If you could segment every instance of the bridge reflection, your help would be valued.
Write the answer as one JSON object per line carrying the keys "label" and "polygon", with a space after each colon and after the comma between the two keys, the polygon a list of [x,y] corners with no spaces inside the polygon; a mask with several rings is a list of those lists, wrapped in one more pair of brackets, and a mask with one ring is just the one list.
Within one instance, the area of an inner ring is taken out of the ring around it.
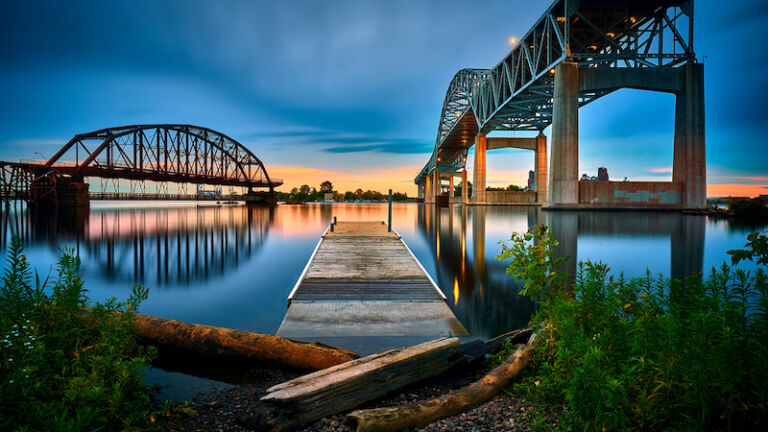
{"label": "bridge reflection", "polygon": [[[521,232],[541,223],[547,224],[560,244],[556,249],[558,256],[570,256],[563,269],[574,274],[578,260],[594,259],[606,261],[617,268],[633,267],[627,262],[633,259],[643,272],[646,266],[655,273],[663,272],[667,276],[682,278],[693,273],[701,273],[703,265],[706,217],[665,213],[626,213],[619,217],[614,213],[588,212],[544,212],[535,207],[479,207],[457,206],[435,210],[434,206],[419,206],[418,226],[427,239],[435,258],[438,285],[443,288],[456,315],[473,336],[491,337],[526,324],[535,307],[531,302],[517,294],[523,285],[506,275],[507,264],[494,258],[500,250],[498,242],[507,239],[513,231]],[[666,242],[669,246],[669,258],[665,258]],[[580,239],[585,247],[579,252]],[[634,250],[620,251],[629,247]]]}
{"label": "bridge reflection", "polygon": [[71,245],[84,260],[86,272],[96,271],[106,280],[122,283],[146,283],[156,287],[181,285],[226,275],[260,251],[274,220],[274,208],[246,206],[185,205],[141,208],[136,207],[91,209],[63,208],[45,214],[19,206],[7,208],[0,214],[0,247],[6,248],[11,235],[20,235],[26,244],[47,244],[53,249],[62,244]]}

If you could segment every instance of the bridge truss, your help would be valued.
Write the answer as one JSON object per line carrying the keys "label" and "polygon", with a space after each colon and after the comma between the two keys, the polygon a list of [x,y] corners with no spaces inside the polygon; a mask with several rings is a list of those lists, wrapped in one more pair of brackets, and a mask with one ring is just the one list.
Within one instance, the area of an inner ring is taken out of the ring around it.
{"label": "bridge truss", "polygon": [[[492,131],[542,131],[552,123],[555,67],[564,62],[574,62],[583,68],[675,68],[696,60],[693,44],[693,0],[556,0],[504,58],[491,69],[463,69],[454,76],[445,97],[433,154],[414,182],[419,183],[436,168],[441,171],[454,171],[464,168],[468,151],[478,133],[486,134]],[[583,106],[619,88],[583,91],[579,95],[579,105]]]}
{"label": "bridge truss", "polygon": [[154,125],[137,125],[102,129],[97,131],[76,135],[45,163],[13,162],[0,162],[0,196],[5,200],[19,199],[32,200],[40,198],[36,193],[35,184],[48,185],[42,193],[53,193],[55,184],[62,181],[83,182],[86,177],[94,177],[104,179],[125,179],[133,181],[146,181],[222,185],[249,188],[267,188],[271,191],[282,184],[281,180],[270,177],[263,163],[251,151],[235,140],[217,131],[193,125],[158,124]]}

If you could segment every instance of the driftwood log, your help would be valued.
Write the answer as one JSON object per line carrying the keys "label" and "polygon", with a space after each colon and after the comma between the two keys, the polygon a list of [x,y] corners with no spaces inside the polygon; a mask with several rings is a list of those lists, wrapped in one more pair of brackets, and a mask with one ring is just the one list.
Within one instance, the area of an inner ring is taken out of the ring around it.
{"label": "driftwood log", "polygon": [[398,431],[407,428],[424,426],[441,418],[458,414],[491,399],[529,364],[536,341],[536,334],[533,334],[527,344],[520,347],[501,365],[491,371],[481,379],[461,389],[431,400],[390,408],[380,408],[354,411],[345,417],[345,423],[356,428],[356,432],[376,432]]}
{"label": "driftwood log", "polygon": [[223,356],[242,360],[266,363],[304,370],[318,370],[337,365],[359,358],[357,354],[348,350],[318,343],[298,341],[276,336],[203,325],[187,323],[180,321],[137,314],[134,318],[138,336],[147,344],[180,349],[190,353],[208,356]]}
{"label": "driftwood log", "polygon": [[251,429],[273,431],[289,431],[321,418],[347,411],[365,403],[382,397],[408,385],[440,374],[459,365],[463,365],[485,357],[488,353],[496,350],[505,339],[522,340],[532,331],[527,328],[506,334],[487,342],[473,341],[462,345],[458,338],[442,338],[406,348],[391,350],[369,356],[294,379],[268,389],[254,415],[238,419],[241,425]]}
{"label": "driftwood log", "polygon": [[303,425],[327,416],[352,409],[368,401],[379,398],[410,383],[442,373],[462,360],[460,355],[455,355],[461,345],[459,338],[443,338],[402,349],[394,349],[355,360],[291,380],[268,389],[254,415],[239,419],[240,424],[250,429],[265,431],[292,431]]}

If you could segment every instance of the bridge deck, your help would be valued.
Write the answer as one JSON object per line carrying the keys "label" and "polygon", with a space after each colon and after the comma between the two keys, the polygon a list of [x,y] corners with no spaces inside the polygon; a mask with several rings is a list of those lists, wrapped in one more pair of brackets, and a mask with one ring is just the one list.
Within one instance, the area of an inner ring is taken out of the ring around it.
{"label": "bridge deck", "polygon": [[410,251],[397,233],[387,231],[387,226],[379,222],[338,222],[333,232],[327,231],[320,241],[303,274],[288,298],[290,305],[277,334],[281,336],[304,338],[325,338],[379,336],[428,336],[467,335],[466,331],[447,305],[444,296]]}

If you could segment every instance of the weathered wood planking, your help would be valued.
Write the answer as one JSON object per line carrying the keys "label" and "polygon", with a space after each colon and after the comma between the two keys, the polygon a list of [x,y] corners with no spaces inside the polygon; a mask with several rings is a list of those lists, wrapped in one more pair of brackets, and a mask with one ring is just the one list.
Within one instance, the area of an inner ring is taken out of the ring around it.
{"label": "weathered wood planking", "polygon": [[325,235],[326,238],[339,237],[343,237],[347,236],[352,237],[388,237],[397,238],[401,237],[393,230],[392,232],[387,231],[387,226],[381,222],[338,222],[335,226],[333,231],[328,231]]}
{"label": "weathered wood planking", "polygon": [[395,349],[354,360],[294,379],[268,389],[255,416],[250,418],[248,426],[268,430],[292,430],[306,423],[337,413],[347,411],[364,403],[381,397],[408,384],[441,374],[456,365],[467,361],[460,353],[462,347],[458,338],[442,338],[406,348]]}
{"label": "weathered wood planking", "polygon": [[445,302],[445,297],[413,255],[396,232],[388,232],[386,225],[376,222],[338,222],[333,232],[329,231],[323,236],[289,298],[290,305],[277,335],[294,337],[391,336],[435,336],[466,335],[466,330],[456,318]]}

